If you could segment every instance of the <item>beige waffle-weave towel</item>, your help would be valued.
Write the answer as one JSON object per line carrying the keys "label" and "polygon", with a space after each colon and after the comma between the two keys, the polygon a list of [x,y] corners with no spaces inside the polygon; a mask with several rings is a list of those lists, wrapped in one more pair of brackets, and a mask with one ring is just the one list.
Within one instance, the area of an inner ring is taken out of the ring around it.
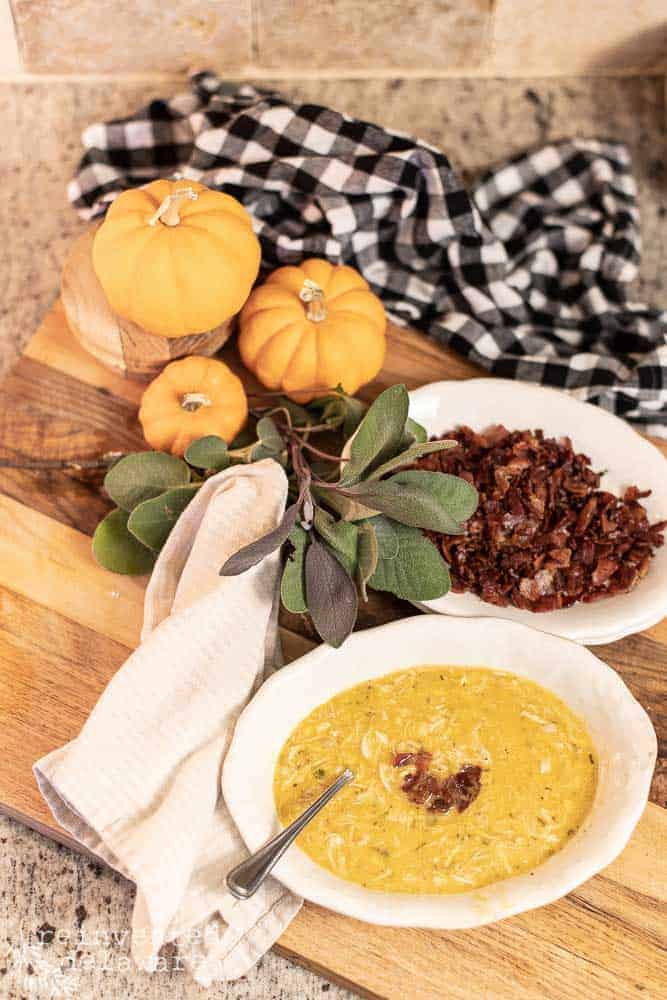
{"label": "beige waffle-weave towel", "polygon": [[146,593],[142,642],[111,681],[76,739],[37,762],[34,769],[38,784],[56,819],[79,841],[137,885],[132,925],[132,953],[139,967],[151,969],[163,944],[177,939],[183,961],[201,985],[244,975],[275,941],[299,909],[302,901],[270,879],[250,901],[238,902],[225,890],[225,873],[247,853],[220,793],[220,771],[237,717],[267,671],[276,664],[278,555],[273,555],[239,577],[221,578],[218,569],[232,553],[276,527],[284,510],[287,492],[286,476],[277,462],[266,460],[252,465],[231,467],[208,480],[182,514],[158,558]]}

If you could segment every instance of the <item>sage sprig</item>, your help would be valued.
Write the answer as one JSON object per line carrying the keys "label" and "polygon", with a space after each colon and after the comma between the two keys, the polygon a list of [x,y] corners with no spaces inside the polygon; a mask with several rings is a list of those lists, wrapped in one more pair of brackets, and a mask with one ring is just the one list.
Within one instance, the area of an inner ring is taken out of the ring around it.
{"label": "sage sprig", "polygon": [[[387,591],[413,602],[442,597],[450,588],[449,570],[437,547],[425,536],[424,530],[458,534],[477,506],[477,491],[459,477],[413,468],[421,456],[454,446],[454,441],[427,441],[426,430],[408,416],[408,395],[404,384],[387,388],[369,408],[338,389],[304,407],[279,396],[251,410],[255,429],[230,445],[212,435],[191,443],[182,460],[155,451],[122,456],[106,474],[105,489],[118,506],[99,525],[92,544],[96,560],[114,572],[147,573],[182,511],[208,477],[232,464],[270,458],[283,464],[289,477],[290,502],[277,528],[229,558],[220,571],[224,576],[242,574],[279,549],[282,553],[281,601],[294,614],[309,614],[321,639],[338,647],[353,630],[360,601],[367,601],[369,589]],[[329,444],[332,432],[352,439],[343,456]]]}
{"label": "sage sprig", "polygon": [[320,637],[338,647],[355,625],[359,598],[366,601],[368,589],[385,590],[409,600],[429,600],[444,595],[450,588],[449,570],[438,549],[425,536],[422,529],[460,534],[463,522],[477,509],[477,492],[467,481],[451,475],[405,468],[425,454],[455,446],[451,441],[426,441],[426,432],[408,417],[408,393],[402,384],[385,389],[360,420],[347,457],[331,457],[341,470],[335,481],[320,479],[291,441],[296,500],[277,529],[229,559],[220,572],[229,576],[257,562],[283,545],[286,551],[280,595],[286,608],[294,613],[309,613]]}

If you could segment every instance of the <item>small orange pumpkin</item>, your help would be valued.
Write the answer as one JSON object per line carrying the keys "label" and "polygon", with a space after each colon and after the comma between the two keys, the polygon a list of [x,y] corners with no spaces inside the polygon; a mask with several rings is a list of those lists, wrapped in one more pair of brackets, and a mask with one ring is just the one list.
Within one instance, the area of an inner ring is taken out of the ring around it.
{"label": "small orange pumpkin", "polygon": [[157,180],[143,187],[125,191],[115,199],[95,236],[92,254],[94,270],[112,309],[122,317],[130,320],[150,332],[170,338],[201,333],[213,329],[237,313],[246,300],[258,273],[261,253],[259,242],[253,231],[250,217],[243,206],[231,196],[190,181]]}
{"label": "small orange pumpkin", "polygon": [[222,361],[197,356],[193,356],[170,363],[151,383],[142,396],[139,418],[146,441],[154,449],[182,456],[191,442],[207,435],[217,435],[230,444],[246,422],[248,411],[247,398],[241,381]]}
{"label": "small orange pumpkin", "polygon": [[239,349],[244,363],[271,390],[280,389],[296,402],[307,402],[325,390],[340,385],[351,395],[376,376],[383,364],[385,353],[386,316],[381,302],[369,289],[367,282],[352,267],[332,264],[323,259],[310,259],[297,266],[285,266],[274,271],[265,283],[252,292],[240,315]]}

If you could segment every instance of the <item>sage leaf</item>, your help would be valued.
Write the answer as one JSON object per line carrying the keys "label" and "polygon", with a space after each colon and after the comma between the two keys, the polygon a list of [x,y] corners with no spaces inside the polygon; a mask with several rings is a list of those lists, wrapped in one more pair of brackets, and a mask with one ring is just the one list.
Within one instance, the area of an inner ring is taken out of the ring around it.
{"label": "sage leaf", "polygon": [[304,613],[308,610],[306,597],[305,582],[305,554],[309,539],[309,533],[297,523],[288,537],[288,543],[291,543],[292,549],[285,562],[281,582],[281,602],[287,610],[296,614]]}
{"label": "sage leaf", "polygon": [[404,385],[398,384],[387,389],[377,397],[366,413],[351,444],[350,459],[345,465],[340,481],[340,485],[349,485],[359,482],[363,475],[381,465],[395,454],[401,442],[408,413],[408,394]]}
{"label": "sage leaf", "polygon": [[314,526],[319,536],[327,543],[350,576],[355,574],[357,563],[357,552],[358,530],[357,526],[349,522],[337,520],[321,508],[317,508],[314,517]]}
{"label": "sage leaf", "polygon": [[409,470],[397,473],[388,479],[377,482],[364,483],[348,488],[351,498],[386,514],[396,521],[416,527],[452,534],[459,534],[464,530],[461,522],[469,517],[477,507],[478,495],[474,487],[465,480],[449,474],[416,470]]}
{"label": "sage leaf", "polygon": [[316,536],[307,547],[305,559],[305,575],[308,609],[317,632],[324,641],[337,648],[344,642],[351,632],[356,621],[358,606],[358,596],[354,582],[334,555]]}
{"label": "sage leaf", "polygon": [[230,463],[227,445],[224,439],[216,435],[207,435],[191,443],[187,449],[184,456],[187,463],[196,468],[206,470],[221,471],[228,467]]}
{"label": "sage leaf", "polygon": [[367,588],[367,583],[374,573],[378,564],[379,552],[379,545],[373,525],[371,521],[366,521],[359,526],[358,543],[357,580],[361,596],[364,601],[368,601]]}
{"label": "sage leaf", "polygon": [[384,515],[378,515],[366,522],[373,527],[378,544],[378,558],[387,559],[393,559],[398,555],[399,549],[399,540],[397,532],[395,529],[396,522],[392,522],[389,518]]}
{"label": "sage leaf", "polygon": [[479,498],[476,488],[465,479],[448,473],[432,472],[425,470],[408,470],[396,474],[392,477],[392,481],[410,485],[419,485],[433,492],[447,508],[449,514],[458,522],[463,522],[469,519],[475,512],[478,506]]}
{"label": "sage leaf", "polygon": [[426,443],[428,436],[426,429],[415,420],[408,416],[405,426],[402,444],[405,448],[415,443]]}
{"label": "sage leaf", "polygon": [[367,410],[366,404],[362,401],[343,393],[344,420],[342,428],[345,438],[349,438],[355,432]]}
{"label": "sage leaf", "polygon": [[353,522],[372,517],[377,511],[361,504],[337,491],[332,489],[323,489],[314,485],[310,490],[317,500],[333,510],[345,521]]}
{"label": "sage leaf", "polygon": [[169,490],[157,497],[141,502],[131,513],[127,522],[127,528],[136,539],[156,553],[161,550],[176,522],[198,490],[200,484],[193,484]]}
{"label": "sage leaf", "polygon": [[374,520],[379,546],[379,554],[376,568],[367,585],[376,590],[388,591],[400,598],[412,601],[423,601],[436,599],[446,594],[450,588],[450,578],[448,566],[435,545],[417,528],[394,522],[392,528],[398,547],[395,555],[388,557],[384,554],[381,538],[381,533],[377,530],[379,518]]}
{"label": "sage leaf", "polygon": [[140,503],[159,495],[168,489],[189,484],[191,474],[188,465],[179,458],[162,452],[151,451],[128,454],[117,462],[107,473],[104,480],[105,490],[118,507],[130,512]]}
{"label": "sage leaf", "polygon": [[139,542],[127,529],[128,512],[118,508],[112,511],[97,525],[92,542],[92,549],[95,560],[103,567],[115,573],[127,575],[142,575],[151,572],[155,559],[155,554]]}
{"label": "sage leaf", "polygon": [[298,507],[296,503],[287,508],[279,525],[273,530],[254,542],[244,547],[229,558],[220,570],[220,576],[230,576],[239,575],[258,563],[284,543],[295,526],[298,514]]}
{"label": "sage leaf", "polygon": [[368,482],[376,480],[396,469],[413,463],[425,455],[439,451],[448,450],[457,446],[457,442],[452,440],[441,440],[412,445],[374,470],[364,481]]}

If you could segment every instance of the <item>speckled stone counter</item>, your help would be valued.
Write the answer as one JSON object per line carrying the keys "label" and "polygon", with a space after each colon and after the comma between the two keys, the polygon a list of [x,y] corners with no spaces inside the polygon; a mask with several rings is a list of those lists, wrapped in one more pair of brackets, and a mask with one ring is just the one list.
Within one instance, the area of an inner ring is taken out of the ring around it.
{"label": "speckled stone counter", "polygon": [[149,1000],[202,1000],[205,996],[228,1000],[347,1000],[352,994],[269,952],[248,976],[235,982],[206,989],[198,987],[181,967],[173,950],[166,948],[157,971],[151,975],[136,970],[129,955],[129,931],[134,893],[131,885],[114,872],[46,839],[9,819],[0,818],[0,997],[10,1000]]}
{"label": "speckled stone counter", "polygon": [[[667,163],[664,79],[656,76],[630,79],[494,80],[308,80],[270,83],[288,92],[416,135],[440,146],[467,180],[507,155],[548,140],[571,136],[624,139],[632,154],[640,192],[644,254],[636,295],[656,305],[667,305]],[[326,995],[328,1000],[341,1000],[351,994],[271,954],[244,980],[207,991],[194,986],[170,953],[153,977],[134,971],[129,956],[129,929],[133,888],[120,877],[6,819],[0,818],[0,996],[12,999],[75,997],[79,1000],[194,1000],[205,995],[254,1000],[307,1000]],[[80,154],[79,133],[91,121],[124,115],[151,98],[175,92],[179,84],[173,81],[139,82],[119,79],[113,82],[44,80],[0,84],[0,120],[4,124],[0,146],[0,227],[4,236],[0,248],[0,370],[10,367],[57,293],[60,270],[67,247],[82,225],[66,201],[65,186]]]}
{"label": "speckled stone counter", "polygon": [[[656,304],[667,301],[667,252],[664,221],[667,202],[667,171],[664,80],[661,76],[629,79],[497,80],[332,80],[274,81],[270,84],[298,97],[330,105],[358,116],[410,132],[441,147],[466,180],[504,157],[544,141],[571,136],[624,139],[631,150],[640,191],[644,247],[640,294]],[[0,230],[4,235],[0,249],[1,296],[0,301],[0,368],[9,365],[30,336],[56,293],[65,249],[82,226],[67,201],[65,187],[80,154],[79,134],[89,122],[123,115],[152,98],[174,92],[180,85],[173,80],[149,83],[125,82],[120,78],[114,82],[37,82],[0,85],[0,121],[4,122],[0,156]]]}

